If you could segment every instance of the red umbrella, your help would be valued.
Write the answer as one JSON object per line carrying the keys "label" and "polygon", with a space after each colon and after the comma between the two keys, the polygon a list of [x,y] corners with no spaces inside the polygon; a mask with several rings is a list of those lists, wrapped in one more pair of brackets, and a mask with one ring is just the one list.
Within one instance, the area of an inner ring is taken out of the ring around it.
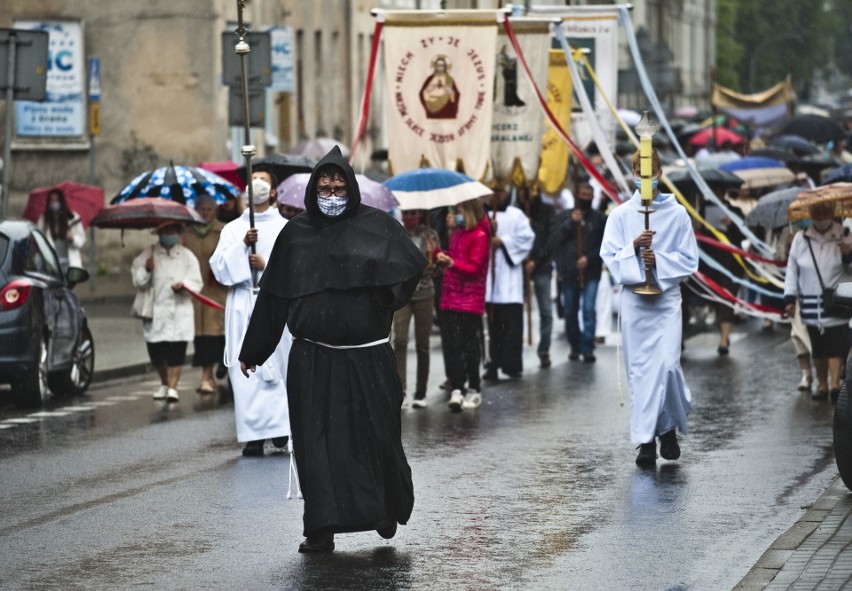
{"label": "red umbrella", "polygon": [[[723,127],[717,127],[716,132],[715,143],[717,147],[721,147],[724,143],[729,142],[736,145],[746,143],[746,139],[732,131]],[[702,146],[706,145],[708,141],[712,140],[714,136],[713,128],[706,128],[693,135],[688,142],[693,145],[698,145]]]}
{"label": "red umbrella", "polygon": [[172,220],[192,224],[204,224],[203,219],[192,209],[182,204],[166,199],[158,197],[147,197],[145,198],[137,198],[111,206],[103,207],[91,221],[92,226],[100,228],[131,229],[138,229],[155,228],[165,221]]}
{"label": "red umbrella", "polygon": [[237,186],[241,191],[245,189],[245,183],[240,176],[236,172],[240,165],[232,161],[228,160],[227,161],[207,162],[200,162],[197,167],[214,173]]}
{"label": "red umbrella", "polygon": [[45,211],[48,193],[53,190],[61,190],[64,194],[67,205],[75,213],[79,215],[84,227],[88,227],[92,219],[104,204],[104,193],[103,188],[70,181],[65,181],[54,186],[36,188],[30,192],[24,212],[23,217],[35,223]]}

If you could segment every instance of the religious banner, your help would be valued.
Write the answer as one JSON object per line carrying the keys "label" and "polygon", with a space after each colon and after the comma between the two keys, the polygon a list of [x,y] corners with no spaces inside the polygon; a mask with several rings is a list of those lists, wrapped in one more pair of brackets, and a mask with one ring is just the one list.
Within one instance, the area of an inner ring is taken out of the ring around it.
{"label": "religious banner", "polygon": [[[558,17],[562,19],[561,27],[572,49],[584,49],[590,65],[594,71],[603,92],[613,104],[617,99],[618,85],[618,6],[602,6],[582,5],[580,6],[533,6],[529,12],[530,15]],[[604,98],[597,90],[594,82],[587,72],[583,71],[585,89],[609,143],[614,143],[617,124]],[[573,124],[572,136],[581,147],[587,146],[593,137],[583,112],[579,111],[572,116]],[[558,42],[554,42],[553,48],[559,47]]]}
{"label": "religious banner", "polygon": [[[511,184],[517,187],[529,186],[535,182],[541,156],[541,139],[544,128],[544,116],[532,89],[519,65],[517,56],[504,30],[500,31],[497,41],[497,47],[491,142],[492,169],[491,180],[493,184],[504,186]],[[511,24],[537,86],[543,89],[547,83],[550,40],[549,21],[512,18]]]}
{"label": "religious banner", "polygon": [[383,37],[386,84],[389,94],[388,106],[389,168],[395,174],[424,166],[460,171],[478,180],[487,176],[489,164],[497,32],[497,11],[447,11],[439,15],[385,12]]}
{"label": "religious banner", "polygon": [[[541,144],[541,159],[538,176],[542,192],[551,195],[559,194],[566,182],[569,153],[569,147],[548,122]],[[550,50],[547,89],[547,104],[556,119],[566,132],[570,132],[571,113],[573,102],[573,87],[571,75],[564,57],[562,50]]]}
{"label": "religious banner", "polygon": [[753,94],[741,94],[720,85],[714,82],[711,98],[711,105],[717,109],[730,115],[741,121],[747,122],[757,127],[767,127],[778,123],[786,117],[792,114],[795,95],[791,81],[789,78],[765,91]]}

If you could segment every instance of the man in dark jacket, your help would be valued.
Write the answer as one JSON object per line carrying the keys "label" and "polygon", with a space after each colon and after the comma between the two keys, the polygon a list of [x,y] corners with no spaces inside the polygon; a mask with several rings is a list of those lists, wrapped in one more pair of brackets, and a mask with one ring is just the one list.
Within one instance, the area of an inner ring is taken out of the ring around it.
{"label": "man in dark jacket", "polygon": [[518,192],[519,207],[526,213],[536,237],[532,249],[525,263],[526,277],[530,280],[536,299],[539,315],[539,341],[537,350],[541,368],[551,367],[549,352],[551,340],[553,317],[552,286],[552,273],[554,254],[558,244],[559,234],[559,226],[554,208],[542,202],[539,196],[526,189]]}
{"label": "man in dark jacket", "polygon": [[[561,214],[559,220],[559,239],[556,256],[557,266],[557,278],[560,288],[560,294],[563,299],[566,334],[571,349],[569,359],[573,361],[583,356],[583,361],[590,363],[595,362],[596,296],[603,265],[600,253],[606,219],[602,214],[592,208],[593,188],[587,183],[581,183],[578,188],[575,208]],[[582,331],[578,320],[582,301]]]}

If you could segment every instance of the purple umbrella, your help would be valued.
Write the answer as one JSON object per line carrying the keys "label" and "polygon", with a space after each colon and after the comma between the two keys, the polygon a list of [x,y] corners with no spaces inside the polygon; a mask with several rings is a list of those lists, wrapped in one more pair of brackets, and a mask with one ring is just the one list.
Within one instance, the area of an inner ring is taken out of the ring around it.
{"label": "purple umbrella", "polygon": [[[386,211],[396,208],[399,204],[391,191],[381,184],[361,174],[355,174],[360,191],[362,204]],[[304,199],[306,188],[311,176],[309,173],[298,173],[290,176],[278,185],[276,192],[277,202],[301,209],[305,209]]]}

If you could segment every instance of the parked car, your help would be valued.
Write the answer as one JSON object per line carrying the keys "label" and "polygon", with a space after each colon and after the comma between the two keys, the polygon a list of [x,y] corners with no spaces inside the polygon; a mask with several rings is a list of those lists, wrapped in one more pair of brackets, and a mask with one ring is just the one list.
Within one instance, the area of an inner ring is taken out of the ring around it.
{"label": "parked car", "polygon": [[0,221],[0,383],[11,383],[13,401],[20,406],[36,406],[47,400],[52,395],[79,395],[86,391],[91,381],[94,369],[94,344],[83,307],[72,291],[75,284],[88,280],[89,275],[85,270],[72,267],[63,275],[56,253],[42,233],[29,221]]}
{"label": "parked car", "polygon": [[[852,404],[850,400],[852,396],[850,381],[852,377],[852,350],[846,361],[841,390],[835,405],[833,421],[833,443],[836,464],[842,480],[847,487],[852,491]],[[852,308],[852,282],[841,282],[835,287],[835,302]]]}

